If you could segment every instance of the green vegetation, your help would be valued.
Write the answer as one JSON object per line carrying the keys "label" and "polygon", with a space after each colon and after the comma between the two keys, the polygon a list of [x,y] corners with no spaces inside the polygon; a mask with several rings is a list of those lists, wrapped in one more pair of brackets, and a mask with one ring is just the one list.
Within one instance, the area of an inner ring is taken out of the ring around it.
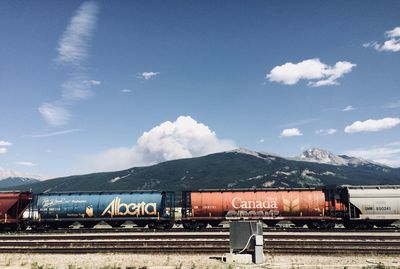
{"label": "green vegetation", "polygon": [[[342,166],[296,161],[278,157],[259,154],[260,158],[251,155],[232,152],[218,153],[202,157],[170,161],[151,166],[134,168],[115,172],[97,173],[59,178],[32,184],[25,185],[19,189],[31,189],[36,192],[40,192],[48,190],[54,191],[125,190],[137,189],[172,190],[178,191],[188,189],[221,188],[260,188],[267,182],[271,182],[270,187],[309,187],[348,184],[361,185],[370,184],[400,184],[400,169],[390,168],[372,164],[353,166]],[[111,181],[116,178],[121,178],[116,181]]]}

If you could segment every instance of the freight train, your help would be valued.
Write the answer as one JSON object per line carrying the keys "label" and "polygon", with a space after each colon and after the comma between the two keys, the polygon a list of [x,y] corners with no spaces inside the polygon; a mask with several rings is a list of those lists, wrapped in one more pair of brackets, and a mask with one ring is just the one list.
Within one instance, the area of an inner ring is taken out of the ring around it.
{"label": "freight train", "polygon": [[[106,223],[114,227],[119,227],[128,221],[138,226],[153,229],[168,229],[175,225],[181,225],[186,229],[196,230],[209,226],[219,226],[223,221],[246,220],[260,220],[269,226],[273,226],[282,221],[289,221],[298,227],[306,226],[311,229],[323,229],[334,228],[336,224],[341,224],[347,228],[357,229],[389,226],[400,219],[400,185],[364,186],[353,186],[348,185],[335,188],[301,188],[233,190],[211,190],[185,191],[179,194],[178,199],[175,192],[141,191],[44,193],[39,194],[17,191],[0,192],[0,230],[24,230],[28,228],[34,230],[48,230],[69,227],[75,223],[79,223],[82,227],[91,228],[101,222]],[[174,214],[180,211],[179,216]]]}

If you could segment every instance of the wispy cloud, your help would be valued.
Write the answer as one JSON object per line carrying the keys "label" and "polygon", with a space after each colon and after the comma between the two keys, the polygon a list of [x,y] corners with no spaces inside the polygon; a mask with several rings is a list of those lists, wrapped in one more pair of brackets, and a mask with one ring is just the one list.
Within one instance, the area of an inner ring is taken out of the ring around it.
{"label": "wispy cloud", "polygon": [[96,2],[84,2],[73,15],[65,31],[59,41],[59,45],[57,49],[58,54],[55,60],[58,64],[66,65],[75,69],[69,74],[69,78],[61,84],[62,92],[61,100],[50,102],[46,102],[40,105],[38,109],[43,118],[51,125],[56,126],[66,125],[71,117],[71,113],[69,109],[75,102],[88,98],[94,95],[92,86],[100,85],[102,81],[90,79],[85,70],[84,65],[88,57],[88,51],[91,39],[93,35],[97,19],[97,15],[99,8]]}
{"label": "wispy cloud", "polygon": [[330,128],[328,129],[320,129],[316,131],[316,134],[321,135],[332,135],[336,133],[337,131],[336,129]]}
{"label": "wispy cloud", "polygon": [[124,93],[129,93],[132,91],[129,89],[122,89],[121,92]]}
{"label": "wispy cloud", "polygon": [[143,73],[139,73],[137,76],[137,78],[143,79],[145,80],[149,80],[160,74],[160,72],[141,72]]}
{"label": "wispy cloud", "polygon": [[82,73],[75,73],[70,76],[70,79],[66,81],[61,85],[62,89],[62,95],[63,99],[71,101],[77,101],[81,100],[86,99],[94,95],[92,90],[92,86],[100,85],[102,81],[94,80],[89,80],[86,74]]}
{"label": "wispy cloud", "polygon": [[398,142],[394,142],[381,145],[376,145],[369,147],[348,150],[344,152],[346,155],[359,157],[388,165],[394,167],[400,167],[400,141],[396,141]]}
{"label": "wispy cloud", "polygon": [[400,108],[400,99],[399,101],[388,104],[383,107],[391,109]]}
{"label": "wispy cloud", "polygon": [[32,166],[36,166],[37,165],[31,162],[25,161],[19,161],[15,163],[18,165],[32,167]]}
{"label": "wispy cloud", "polygon": [[65,125],[68,121],[70,119],[71,115],[68,109],[63,106],[62,104],[59,104],[56,102],[52,103],[44,103],[40,105],[38,109],[43,118],[51,125],[56,126],[60,126]]}
{"label": "wispy cloud", "polygon": [[369,119],[365,121],[357,121],[348,126],[346,126],[344,130],[346,133],[367,132],[374,132],[381,131],[383,130],[392,128],[400,124],[400,118],[392,118],[389,117],[385,118],[376,120],[374,119]]}
{"label": "wispy cloud", "polygon": [[6,148],[0,148],[0,154],[4,154],[8,152],[8,149]]}
{"label": "wispy cloud", "polygon": [[355,108],[353,106],[349,105],[347,106],[341,111],[346,112],[355,110]]}
{"label": "wispy cloud", "polygon": [[391,30],[385,32],[385,35],[388,39],[382,44],[376,41],[371,41],[363,44],[363,47],[368,48],[373,48],[378,51],[382,51],[399,52],[400,50],[400,26],[396,27]]}
{"label": "wispy cloud", "polygon": [[67,64],[80,65],[83,61],[87,59],[88,53],[89,42],[93,34],[95,27],[97,18],[97,14],[99,9],[97,3],[93,2],[84,2],[75,13],[71,19],[69,24],[66,29],[59,42],[59,45],[57,49],[59,54],[56,60],[63,64]]}
{"label": "wispy cloud", "polygon": [[31,137],[36,138],[50,137],[55,136],[64,135],[80,131],[80,129],[69,129],[65,130],[54,132],[38,134],[31,135]]}
{"label": "wispy cloud", "polygon": [[344,75],[351,72],[356,65],[350,62],[342,61],[337,62],[334,66],[330,66],[321,62],[317,57],[313,59],[310,59],[297,63],[288,62],[280,66],[275,67],[266,75],[266,79],[272,82],[282,83],[288,85],[293,85],[298,83],[301,79],[309,81],[307,85],[312,87],[316,87],[332,85],[338,85],[337,80]]}
{"label": "wispy cloud", "polygon": [[8,141],[6,141],[0,140],[0,146],[3,147],[11,146],[14,144]]}
{"label": "wispy cloud", "polygon": [[303,135],[301,131],[297,128],[292,128],[288,129],[284,129],[281,133],[280,135],[281,137],[285,137],[302,136]]}
{"label": "wispy cloud", "polygon": [[319,120],[318,118],[306,118],[308,119],[303,119],[296,121],[283,124],[278,127],[282,128],[286,128],[300,126],[308,124],[315,122]]}

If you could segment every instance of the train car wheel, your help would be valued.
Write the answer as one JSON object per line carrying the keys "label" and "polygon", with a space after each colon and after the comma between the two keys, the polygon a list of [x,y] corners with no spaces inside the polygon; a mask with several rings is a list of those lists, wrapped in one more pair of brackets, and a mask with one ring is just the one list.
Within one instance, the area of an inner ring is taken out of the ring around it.
{"label": "train car wheel", "polygon": [[306,224],[309,229],[319,229],[320,227],[319,223],[317,222],[311,222]]}
{"label": "train car wheel", "polygon": [[220,227],[220,223],[222,222],[219,221],[210,221],[209,224],[213,227]]}
{"label": "train car wheel", "polygon": [[89,229],[93,228],[96,224],[97,223],[89,222],[83,222],[79,223],[83,226],[83,228]]}
{"label": "train car wheel", "polygon": [[298,228],[302,228],[307,224],[303,221],[292,221],[294,225]]}
{"label": "train car wheel", "polygon": [[121,226],[123,222],[119,221],[107,221],[107,224],[113,227],[113,228],[117,228]]}

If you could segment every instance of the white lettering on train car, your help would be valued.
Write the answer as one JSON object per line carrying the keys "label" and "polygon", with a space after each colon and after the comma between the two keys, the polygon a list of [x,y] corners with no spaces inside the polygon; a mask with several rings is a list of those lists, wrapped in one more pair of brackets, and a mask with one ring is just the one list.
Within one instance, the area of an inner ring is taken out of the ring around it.
{"label": "white lettering on train car", "polygon": [[270,200],[270,199],[262,201],[258,200],[253,200],[249,201],[243,200],[239,197],[235,197],[232,201],[232,207],[236,209],[276,209],[278,208],[277,203],[277,201],[273,199]]}

